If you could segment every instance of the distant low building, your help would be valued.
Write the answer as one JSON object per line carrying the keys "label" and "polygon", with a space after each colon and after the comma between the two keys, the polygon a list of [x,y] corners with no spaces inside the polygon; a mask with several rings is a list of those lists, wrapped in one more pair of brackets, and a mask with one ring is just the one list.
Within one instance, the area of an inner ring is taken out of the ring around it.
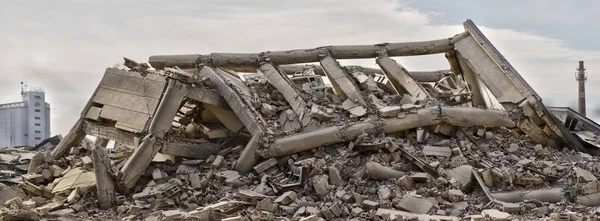
{"label": "distant low building", "polygon": [[50,137],[50,105],[45,102],[45,92],[40,88],[34,88],[21,91],[22,101],[19,102],[0,104],[0,148],[20,146],[35,146],[44,140]]}

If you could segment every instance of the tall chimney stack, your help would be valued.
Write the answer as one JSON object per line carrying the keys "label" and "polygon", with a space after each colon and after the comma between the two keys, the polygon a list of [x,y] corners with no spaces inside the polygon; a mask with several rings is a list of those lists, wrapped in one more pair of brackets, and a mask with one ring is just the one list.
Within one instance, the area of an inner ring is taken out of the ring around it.
{"label": "tall chimney stack", "polygon": [[578,73],[576,77],[576,78],[579,83],[578,100],[578,112],[584,116],[586,116],[586,111],[585,90],[585,82],[587,79],[584,66],[584,61],[579,61]]}

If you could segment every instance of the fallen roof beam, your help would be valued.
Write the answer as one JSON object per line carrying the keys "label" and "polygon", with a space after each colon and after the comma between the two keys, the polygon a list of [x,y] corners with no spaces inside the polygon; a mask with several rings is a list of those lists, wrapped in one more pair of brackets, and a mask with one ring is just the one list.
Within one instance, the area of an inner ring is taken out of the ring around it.
{"label": "fallen roof beam", "polygon": [[279,139],[269,145],[269,148],[261,153],[265,158],[283,156],[289,155],[332,144],[349,141],[357,137],[364,132],[379,132],[390,133],[419,127],[435,125],[441,123],[446,123],[456,126],[476,126],[499,127],[513,127],[515,126],[507,113],[503,111],[464,107],[454,107],[438,106],[425,108],[418,110],[416,114],[408,114],[403,118],[387,118],[380,121],[365,122],[356,124],[327,127],[288,136]]}
{"label": "fallen roof beam", "polygon": [[83,129],[84,122],[84,118],[80,118],[71,129],[69,132],[54,149],[51,153],[52,159],[57,159],[61,157],[65,154],[74,146],[75,146],[79,145],[86,135]]}
{"label": "fallen roof beam", "polygon": [[398,92],[403,91],[410,95],[418,100],[426,100],[429,96],[419,83],[412,79],[404,67],[399,64],[388,56],[386,55],[381,55],[375,60],[379,65]]}
{"label": "fallen roof beam", "polygon": [[[520,128],[535,141],[541,144],[551,146],[557,148],[567,147],[584,152],[588,152],[567,129],[556,119],[551,114],[543,104],[541,98],[481,32],[470,19],[464,23],[465,30],[470,34],[454,43],[455,50],[459,52],[461,57],[465,59],[467,65],[475,72],[479,79],[502,105],[508,110],[512,110],[519,105],[527,117],[520,124]],[[540,118],[542,120],[536,123],[536,118]],[[471,80],[470,84],[475,83]]]}
{"label": "fallen roof beam", "polygon": [[306,102],[302,98],[297,88],[285,73],[280,72],[272,63],[268,62],[264,62],[260,67],[261,72],[262,72],[270,83],[280,92],[281,92],[291,107],[299,116],[303,116],[306,109]]}
{"label": "fallen roof beam", "polygon": [[[443,76],[447,74],[451,73],[451,70],[438,70],[434,71],[409,71],[408,74],[415,80],[421,82],[437,82]],[[277,66],[284,72],[289,75],[302,73],[312,68],[316,75],[326,76],[322,66],[315,64],[306,64],[304,65],[283,65]],[[359,70],[364,73],[372,76],[376,74],[379,75],[385,75],[383,71],[380,69],[364,67],[355,65],[342,66],[349,72],[352,70]],[[236,72],[254,73],[257,69],[253,67],[229,67],[229,70],[238,71]]]}
{"label": "fallen roof beam", "polygon": [[202,87],[190,87],[188,91],[187,97],[194,100],[204,103],[219,107],[226,109],[229,109],[229,107],[224,99],[216,92],[212,90]]}
{"label": "fallen roof beam", "polygon": [[90,122],[85,120],[83,127],[84,133],[88,135],[95,136],[99,139],[113,140],[122,144],[128,147],[137,147],[136,143],[140,141],[140,137],[134,133],[122,130],[112,127],[103,125],[99,123]]}
{"label": "fallen roof beam", "polygon": [[[227,84],[236,79],[228,79],[229,81],[225,81],[225,75],[220,73],[217,69],[207,66],[201,68],[201,73],[209,77],[209,78],[219,93],[226,101],[242,122],[248,131],[253,134],[263,129],[260,124],[262,122],[256,122],[259,118],[247,104],[244,100],[245,99]],[[237,87],[235,84],[231,86]]]}
{"label": "fallen roof beam", "polygon": [[188,158],[199,159],[206,159],[212,155],[218,155],[219,149],[217,145],[207,141],[203,143],[184,143],[172,142],[164,143],[162,147],[159,152],[165,154],[182,157]]}
{"label": "fallen roof beam", "polygon": [[347,98],[351,100],[356,103],[358,103],[363,106],[366,106],[366,102],[362,96],[361,91],[359,88],[346,72],[340,65],[331,55],[326,55],[328,56],[323,57],[320,62],[325,71],[327,76],[336,90],[336,93],[344,100]]}
{"label": "fallen roof beam", "polygon": [[258,53],[213,53],[209,55],[187,54],[189,55],[157,55],[149,57],[149,62],[154,68],[159,69],[166,67],[193,68],[199,63],[207,64],[218,67],[223,67],[227,68],[233,66],[255,68],[259,66],[259,61],[261,57],[268,57],[275,65],[318,62],[321,54],[330,54],[336,59],[357,59],[372,58],[376,57],[376,52],[381,51],[387,51],[389,56],[409,56],[431,54],[444,53],[453,49],[452,43],[466,35],[460,34],[453,37],[429,41],[397,43],[384,43],[372,45],[354,45],[332,46],[326,46],[310,49],[300,49],[284,51],[270,51]]}
{"label": "fallen roof beam", "polygon": [[[259,158],[256,154],[256,152],[260,146],[260,140],[262,139],[264,120],[260,114],[255,113],[256,110],[246,103],[244,96],[248,96],[243,94],[248,89],[240,80],[233,78],[228,74],[222,74],[217,70],[208,66],[202,66],[201,73],[208,77],[215,86],[220,95],[224,97],[226,101],[242,122],[246,128],[253,136],[251,140],[246,145],[236,163],[235,169],[242,174],[252,171],[252,167],[256,164]],[[232,88],[230,87],[237,87],[237,90]]]}

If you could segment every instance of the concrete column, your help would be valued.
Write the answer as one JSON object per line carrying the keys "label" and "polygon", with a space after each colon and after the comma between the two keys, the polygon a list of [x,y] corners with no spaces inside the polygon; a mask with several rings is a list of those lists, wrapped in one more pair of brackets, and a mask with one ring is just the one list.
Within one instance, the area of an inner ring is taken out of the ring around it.
{"label": "concrete column", "polygon": [[172,122],[184,99],[187,94],[187,85],[176,80],[170,79],[167,87],[149,127],[148,134],[139,146],[128,159],[124,166],[121,168],[122,175],[120,181],[124,188],[128,189],[132,188],[149,165],[156,154],[157,154],[161,146],[157,143],[157,139],[163,138],[166,132],[170,130]]}
{"label": "concrete column", "polygon": [[113,207],[115,200],[115,188],[114,181],[110,173],[110,161],[107,154],[108,150],[98,145],[95,145],[92,151],[92,160],[96,179],[96,183],[97,195],[99,203],[99,207],[102,209],[109,209]]}

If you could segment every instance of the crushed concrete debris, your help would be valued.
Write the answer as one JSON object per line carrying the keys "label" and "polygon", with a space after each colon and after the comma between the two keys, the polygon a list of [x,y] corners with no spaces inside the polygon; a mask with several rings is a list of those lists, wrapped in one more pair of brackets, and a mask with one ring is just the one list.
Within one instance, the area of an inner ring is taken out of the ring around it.
{"label": "crushed concrete debris", "polygon": [[[253,54],[232,54],[153,56],[147,64],[126,59],[124,68],[109,68],[73,129],[59,142],[45,142],[42,147],[0,149],[0,218],[4,220],[24,219],[111,220],[475,220],[539,219],[572,220],[600,215],[599,158],[586,148],[598,134],[576,133],[587,138],[585,147],[556,119],[547,115],[548,111],[536,94],[471,21],[465,22],[466,32],[449,38],[428,42],[383,44],[374,46],[329,46],[315,49]],[[451,69],[440,72],[411,72],[389,57],[445,53]],[[338,59],[374,58],[380,69],[340,65]],[[115,141],[116,147],[108,151],[105,147],[109,140]],[[322,77],[328,77],[332,86],[324,84]],[[94,143],[85,135],[96,136]],[[301,66],[297,63],[319,63]]]}

